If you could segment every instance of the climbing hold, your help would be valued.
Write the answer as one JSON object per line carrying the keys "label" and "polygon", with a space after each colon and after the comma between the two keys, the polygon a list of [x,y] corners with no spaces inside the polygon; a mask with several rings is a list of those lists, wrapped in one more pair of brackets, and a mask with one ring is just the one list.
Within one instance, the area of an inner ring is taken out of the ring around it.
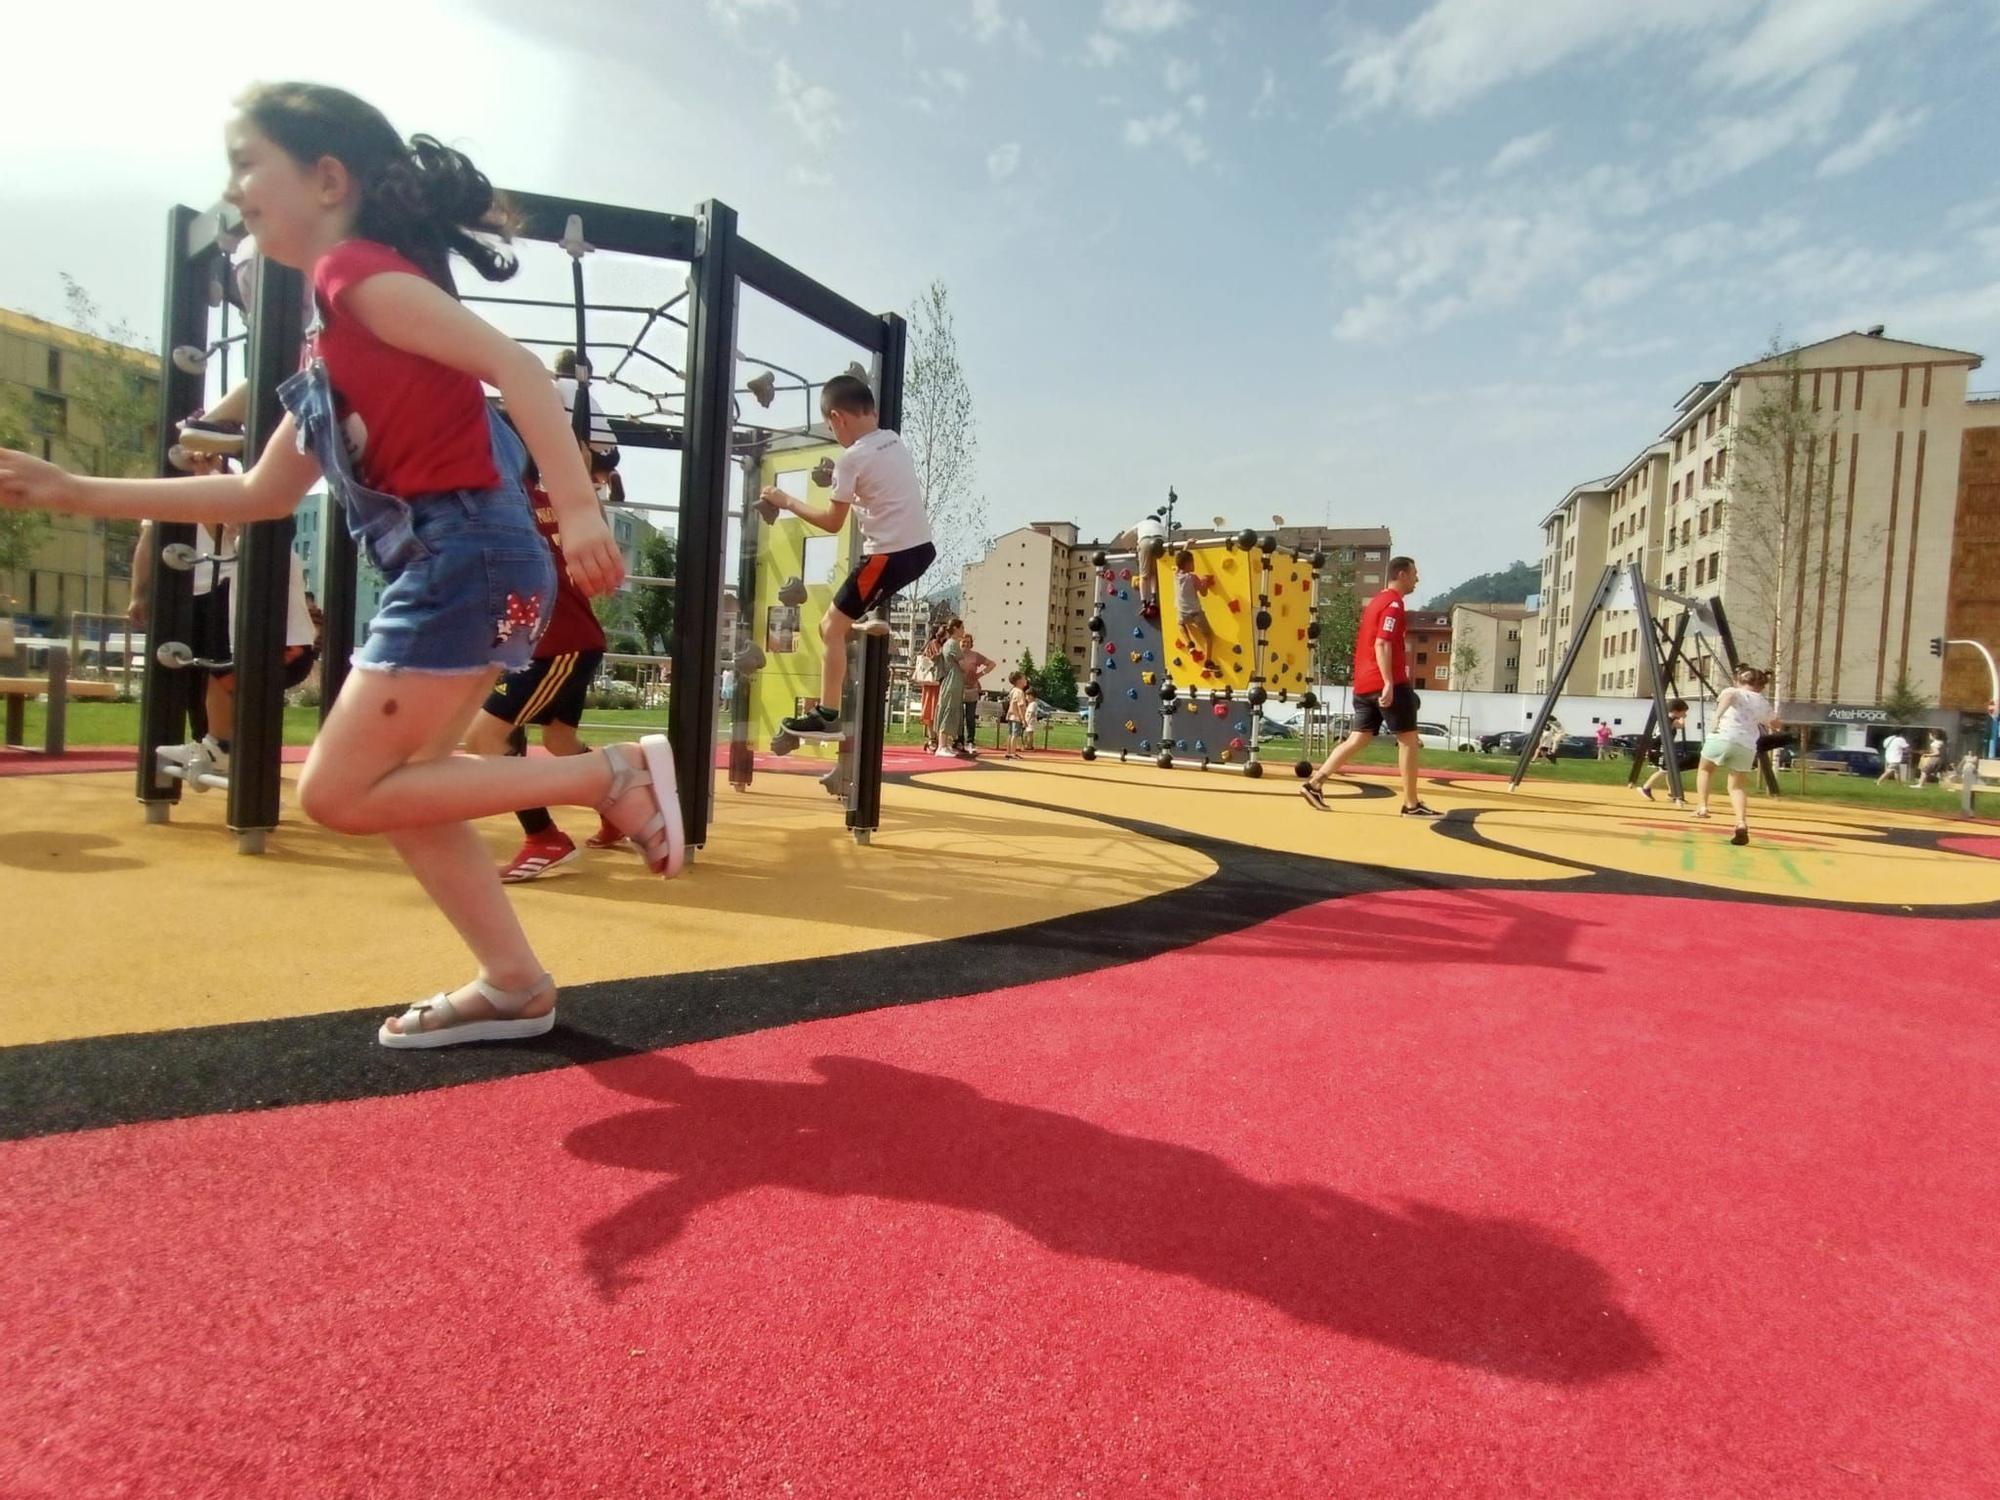
{"label": "climbing hold", "polygon": [[1243,648],[1241,644],[1236,644],[1232,647],[1234,654],[1241,655],[1243,651]]}
{"label": "climbing hold", "polygon": [[1214,716],[1218,718],[1226,718],[1227,714],[1227,705],[1221,702],[1216,702],[1213,707]]}
{"label": "climbing hold", "polygon": [[1127,568],[1120,571],[1119,577],[1125,581],[1129,581],[1133,577],[1131,569]]}
{"label": "climbing hold", "polygon": [[1233,738],[1230,742],[1229,748],[1233,752],[1238,752],[1245,749],[1245,742],[1240,738]]}
{"label": "climbing hold", "polygon": [[1117,648],[1115,644],[1107,643],[1105,648],[1108,656],[1115,662],[1117,652]]}
{"label": "climbing hold", "polygon": [[1133,639],[1143,639],[1143,628],[1135,626],[1131,632]]}
{"label": "climbing hold", "polygon": [[1121,589],[1118,592],[1118,596],[1121,601],[1129,599],[1129,594],[1127,590]]}
{"label": "climbing hold", "polygon": [[1243,734],[1248,732],[1248,725],[1247,721],[1239,720],[1232,726],[1238,734]]}
{"label": "climbing hold", "polygon": [[1151,686],[1155,684],[1155,673],[1148,671],[1141,674],[1141,680],[1144,685]]}
{"label": "climbing hold", "polygon": [[1144,652],[1144,660],[1148,662],[1155,662],[1155,654],[1150,648]]}
{"label": "climbing hold", "polygon": [[1138,696],[1138,688],[1134,687],[1127,690],[1127,697],[1132,700],[1136,700]]}
{"label": "climbing hold", "polygon": [[1135,649],[1130,651],[1130,660],[1136,664],[1142,659],[1142,653]]}
{"label": "climbing hold", "polygon": [[1204,658],[1203,653],[1198,650],[1190,650],[1189,655],[1192,660],[1197,663],[1201,663]]}
{"label": "climbing hold", "polygon": [[1152,742],[1148,739],[1142,738],[1139,742],[1139,748],[1142,753],[1151,753],[1152,749]]}
{"label": "climbing hold", "polygon": [[1173,660],[1173,665],[1177,667],[1183,665],[1182,657],[1176,656]]}
{"label": "climbing hold", "polygon": [[1242,606],[1242,600],[1232,597],[1229,601],[1229,608],[1232,613],[1240,613]]}
{"label": "climbing hold", "polygon": [[1197,739],[1194,743],[1194,749],[1199,753],[1206,754],[1207,749],[1205,740]]}
{"label": "climbing hold", "polygon": [[1194,699],[1190,698],[1184,702],[1183,706],[1186,712],[1190,713],[1194,713],[1198,711],[1198,704]]}
{"label": "climbing hold", "polygon": [[1184,739],[1176,739],[1173,746],[1177,750],[1187,750],[1187,741]]}
{"label": "climbing hold", "polygon": [[1283,583],[1273,583],[1272,590],[1273,595],[1281,595],[1283,591]]}
{"label": "climbing hold", "polygon": [[1124,728],[1128,733],[1135,732],[1137,728],[1136,721],[1129,719],[1124,722]]}

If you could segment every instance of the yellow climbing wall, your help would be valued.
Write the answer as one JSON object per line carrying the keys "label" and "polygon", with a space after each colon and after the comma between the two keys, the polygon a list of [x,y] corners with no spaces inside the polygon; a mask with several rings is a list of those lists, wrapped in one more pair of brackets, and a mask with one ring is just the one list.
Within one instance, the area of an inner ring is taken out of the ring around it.
{"label": "yellow climbing wall", "polygon": [[[1159,594],[1168,665],[1176,686],[1184,692],[1212,693],[1228,688],[1239,693],[1250,685],[1255,654],[1255,621],[1265,560],[1260,550],[1245,551],[1230,544],[1215,542],[1193,546],[1194,573],[1209,583],[1201,598],[1202,613],[1213,639],[1213,654],[1197,662],[1184,633],[1176,604],[1175,561],[1171,551],[1160,563]],[[1271,554],[1268,587],[1272,620],[1267,633],[1263,677],[1269,693],[1304,691],[1310,680],[1311,654],[1306,632],[1312,617],[1312,570],[1281,551]]]}
{"label": "yellow climbing wall", "polygon": [[[776,650],[771,635],[774,611],[782,611],[777,595],[787,579],[804,574],[805,542],[826,534],[787,512],[770,524],[757,519],[755,588],[749,614],[750,637],[766,652],[766,663],[753,680],[750,696],[751,732],[760,744],[775,732],[781,720],[797,712],[800,700],[818,698],[825,649],[818,630],[839,585],[854,566],[859,530],[851,521],[837,536],[838,557],[829,581],[808,585],[806,602],[797,609],[798,619],[789,650]],[[832,492],[810,479],[810,471],[824,459],[838,459],[840,447],[828,444],[768,455],[761,464],[760,487],[777,484],[781,475],[806,471],[807,498],[816,503],[828,502]],[[832,744],[806,744],[798,753],[832,760],[838,749]]]}

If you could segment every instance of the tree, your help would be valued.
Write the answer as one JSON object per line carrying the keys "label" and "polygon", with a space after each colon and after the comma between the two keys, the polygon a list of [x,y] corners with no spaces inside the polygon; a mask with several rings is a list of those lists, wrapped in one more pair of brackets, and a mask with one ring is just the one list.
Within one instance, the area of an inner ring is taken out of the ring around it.
{"label": "tree", "polygon": [[1909,679],[1908,672],[1906,668],[1899,672],[1893,686],[1882,698],[1881,705],[1894,723],[1910,723],[1920,720],[1931,707],[1931,700],[1921,693]]}
{"label": "tree", "polygon": [[986,498],[975,490],[978,440],[972,395],[959,356],[948,290],[942,280],[933,280],[920,294],[911,311],[901,433],[915,463],[938,556],[919,582],[934,591],[957,588],[965,565],[983,555],[988,543]]}
{"label": "tree", "polygon": [[621,589],[598,596],[591,601],[594,615],[605,632],[608,649],[615,652],[637,653],[645,647],[635,626],[637,599],[634,591],[638,586],[632,589]]}
{"label": "tree", "polygon": [[1039,697],[1053,708],[1074,711],[1078,706],[1078,684],[1072,664],[1063,654],[1055,654],[1045,663],[1037,679],[1037,690]]}
{"label": "tree", "polygon": [[1424,608],[1434,611],[1444,611],[1459,603],[1519,603],[1540,589],[1540,573],[1538,565],[1518,560],[1504,570],[1477,575],[1454,588],[1431,598]]}
{"label": "tree", "polygon": [[1017,668],[1029,682],[1038,681],[1038,670],[1035,664],[1030,650],[1025,647],[1017,664]]}
{"label": "tree", "polygon": [[1479,671],[1483,664],[1483,658],[1475,642],[1468,638],[1454,641],[1451,654],[1451,669],[1454,680],[1460,691],[1460,716],[1465,714],[1465,694],[1468,689],[1468,680]]}
{"label": "tree", "polygon": [[[670,655],[675,622],[676,588],[671,585],[639,585],[633,597],[632,623],[643,643],[643,649],[654,654]],[[650,576],[671,579],[677,578],[677,537],[656,530],[642,542],[639,551],[642,572]]]}
{"label": "tree", "polygon": [[1330,557],[1320,574],[1328,595],[1314,613],[1320,631],[1314,650],[1314,681],[1345,687],[1352,685],[1354,649],[1365,604],[1356,591],[1358,572],[1351,557]]}
{"label": "tree", "polygon": [[1739,410],[1727,462],[1730,471],[1725,592],[1739,660],[1771,666],[1775,704],[1800,696],[1801,641],[1808,635],[1807,600],[1818,598],[1817,574],[1835,566],[1845,571],[1847,588],[1879,578],[1880,527],[1856,531],[1831,552],[1828,540],[1850,531],[1837,413],[1817,410],[1802,369],[1798,347],[1774,340],[1761,365],[1770,367],[1744,376],[1738,388]]}
{"label": "tree", "polygon": [[[0,510],[0,576],[28,569],[50,531],[51,523],[48,513]],[[0,393],[0,447],[28,450],[39,449],[36,427],[25,405],[14,392]],[[10,605],[15,601],[0,596],[0,605]]]}

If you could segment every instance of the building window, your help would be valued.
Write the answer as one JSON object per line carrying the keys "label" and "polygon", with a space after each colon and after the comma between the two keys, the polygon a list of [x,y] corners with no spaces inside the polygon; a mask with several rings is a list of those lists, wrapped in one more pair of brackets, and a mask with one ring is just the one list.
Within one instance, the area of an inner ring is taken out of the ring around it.
{"label": "building window", "polygon": [[1682,520],[1680,536],[1682,544],[1686,545],[1692,542],[1692,518]]}
{"label": "building window", "polygon": [[1694,583],[1698,586],[1705,581],[1705,560],[1698,559],[1695,565]]}
{"label": "building window", "polygon": [[1713,506],[1713,528],[1719,530],[1722,524],[1724,511],[1724,502],[1718,499]]}
{"label": "building window", "polygon": [[50,391],[60,391],[62,387],[62,358],[60,349],[51,347],[47,350],[46,385]]}
{"label": "building window", "polygon": [[1709,576],[1711,580],[1719,577],[1719,552],[1711,552],[1707,558]]}
{"label": "building window", "polygon": [[1705,506],[1699,514],[1699,535],[1707,535],[1710,528],[1710,510]]}

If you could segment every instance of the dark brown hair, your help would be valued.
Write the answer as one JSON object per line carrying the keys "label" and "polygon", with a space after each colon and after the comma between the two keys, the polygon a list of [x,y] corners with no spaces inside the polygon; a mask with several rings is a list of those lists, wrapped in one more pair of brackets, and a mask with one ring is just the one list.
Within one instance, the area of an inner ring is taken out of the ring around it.
{"label": "dark brown hair", "polygon": [[418,266],[433,283],[456,295],[448,259],[455,252],[487,280],[502,281],[515,274],[516,258],[480,236],[508,236],[506,213],[487,177],[462,153],[425,134],[403,140],[380,110],[344,90],[301,81],[256,85],[236,101],[241,113],[256,129],[303,166],[311,167],[328,156],[343,163],[361,197],[355,234],[389,246]]}
{"label": "dark brown hair", "polygon": [[1412,570],[1416,567],[1414,559],[1408,556],[1398,555],[1390,558],[1387,564],[1385,578],[1392,579],[1404,572]]}
{"label": "dark brown hair", "polygon": [[1768,684],[1770,679],[1768,672],[1761,668],[1746,664],[1738,666],[1735,675],[1736,679],[1756,691],[1761,693]]}
{"label": "dark brown hair", "polygon": [[827,380],[821,390],[820,404],[824,412],[838,410],[860,415],[873,415],[877,409],[874,395],[866,382],[854,376],[842,373]]}

